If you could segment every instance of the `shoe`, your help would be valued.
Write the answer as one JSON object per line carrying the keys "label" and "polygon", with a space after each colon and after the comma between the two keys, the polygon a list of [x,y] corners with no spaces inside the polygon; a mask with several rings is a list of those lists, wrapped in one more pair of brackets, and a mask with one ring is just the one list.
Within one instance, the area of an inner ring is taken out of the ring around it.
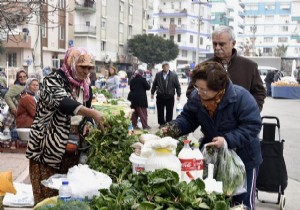
{"label": "shoe", "polygon": [[160,125],[159,128],[160,129],[166,125]]}
{"label": "shoe", "polygon": [[152,127],[148,126],[144,128],[142,129],[144,130],[150,130],[151,128]]}

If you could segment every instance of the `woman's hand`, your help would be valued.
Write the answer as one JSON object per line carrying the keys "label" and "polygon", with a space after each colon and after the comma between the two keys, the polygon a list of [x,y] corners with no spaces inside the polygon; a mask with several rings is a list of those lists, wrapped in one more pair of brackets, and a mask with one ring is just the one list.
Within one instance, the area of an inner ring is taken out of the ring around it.
{"label": "woman's hand", "polygon": [[104,131],[104,123],[105,117],[104,119],[104,114],[96,110],[94,110],[95,114],[94,113],[93,118],[96,124],[98,129],[100,129],[103,133]]}
{"label": "woman's hand", "polygon": [[224,146],[225,138],[220,136],[216,137],[215,136],[212,140],[212,142],[205,144],[208,146],[215,146],[217,148],[222,148]]}

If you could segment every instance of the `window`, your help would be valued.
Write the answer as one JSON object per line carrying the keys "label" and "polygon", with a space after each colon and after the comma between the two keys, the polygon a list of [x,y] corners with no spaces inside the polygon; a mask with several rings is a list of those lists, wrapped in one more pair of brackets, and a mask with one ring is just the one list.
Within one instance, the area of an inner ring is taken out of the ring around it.
{"label": "window", "polygon": [[90,21],[86,21],[86,26],[90,26]]}
{"label": "window", "polygon": [[65,30],[64,26],[60,25],[59,28],[59,36],[60,40],[64,40],[65,38]]}
{"label": "window", "polygon": [[166,18],[163,18],[163,21],[166,22]]}
{"label": "window", "polygon": [[265,6],[265,10],[275,10],[275,5],[273,4],[266,4]]}
{"label": "window", "polygon": [[106,42],[105,41],[101,41],[101,51],[106,51]]}
{"label": "window", "polygon": [[280,31],[287,32],[288,30],[288,26],[280,26]]}
{"label": "window", "polygon": [[278,37],[278,42],[288,42],[288,37]]}
{"label": "window", "polygon": [[245,8],[246,12],[248,10],[258,10],[258,5],[247,5]]}
{"label": "window", "polygon": [[290,10],[290,4],[289,4],[284,3],[280,4],[280,9],[283,10]]}
{"label": "window", "polygon": [[178,25],[181,25],[181,18],[178,18]]}
{"label": "window", "polygon": [[174,18],[170,18],[170,24],[175,23]]}
{"label": "window", "polygon": [[122,33],[124,32],[124,24],[120,23],[119,26],[119,32]]}
{"label": "window", "polygon": [[268,22],[274,21],[274,16],[265,16],[265,21]]}
{"label": "window", "polygon": [[52,66],[55,68],[59,69],[60,67],[60,59],[56,58],[58,57],[53,57],[52,60]]}
{"label": "window", "polygon": [[186,51],[188,50],[182,50],[182,57],[187,57],[188,52]]}
{"label": "window", "polygon": [[200,45],[203,45],[203,37],[200,37]]}
{"label": "window", "polygon": [[181,34],[178,34],[177,37],[177,42],[181,42]]}
{"label": "window", "polygon": [[272,48],[263,48],[263,53],[267,53],[268,54],[272,53]]}
{"label": "window", "polygon": [[193,43],[193,35],[190,35],[190,43]]}
{"label": "window", "polygon": [[166,38],[166,34],[163,34],[163,37]]}
{"label": "window", "polygon": [[174,35],[171,35],[170,37],[171,38],[169,39],[174,41]]}
{"label": "window", "polygon": [[128,26],[128,35],[130,39],[132,35],[132,26],[130,26],[132,25]]}
{"label": "window", "polygon": [[270,43],[273,42],[273,38],[271,37],[264,37],[264,42]]}
{"label": "window", "polygon": [[129,14],[132,15],[133,13],[133,6],[131,4],[129,7]]}
{"label": "window", "polygon": [[41,26],[42,33],[42,37],[45,38],[47,37],[47,27],[46,23],[43,22]]}
{"label": "window", "polygon": [[15,53],[9,53],[8,56],[8,66],[12,67],[16,67],[17,65],[17,54]]}
{"label": "window", "polygon": [[65,0],[58,0],[58,8],[60,9],[64,9],[65,7]]}
{"label": "window", "polygon": [[106,20],[102,19],[101,23],[101,27],[104,28],[106,28]]}

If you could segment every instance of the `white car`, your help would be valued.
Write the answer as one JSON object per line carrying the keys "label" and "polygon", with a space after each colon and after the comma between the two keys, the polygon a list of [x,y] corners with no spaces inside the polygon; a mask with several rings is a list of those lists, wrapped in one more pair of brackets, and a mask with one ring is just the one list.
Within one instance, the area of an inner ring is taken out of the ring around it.
{"label": "white car", "polygon": [[258,70],[263,83],[265,84],[265,81],[264,80],[268,72],[268,71],[272,71],[279,70],[275,68],[270,66],[258,66]]}

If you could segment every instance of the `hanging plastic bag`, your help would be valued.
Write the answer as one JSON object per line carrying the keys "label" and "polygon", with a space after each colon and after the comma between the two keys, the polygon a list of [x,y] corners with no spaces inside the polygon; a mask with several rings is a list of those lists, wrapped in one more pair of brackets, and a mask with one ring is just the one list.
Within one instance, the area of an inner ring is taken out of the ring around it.
{"label": "hanging plastic bag", "polygon": [[247,183],[245,166],[241,159],[236,153],[233,149],[229,149],[226,141],[224,141],[224,145],[222,149],[221,147],[218,152],[217,169],[216,180],[218,181],[222,181],[223,183],[223,191],[225,195],[230,196],[241,194],[247,192]]}
{"label": "hanging plastic bag", "polygon": [[204,159],[204,167],[203,178],[207,178],[208,164],[215,164],[214,171],[214,178],[218,181],[223,181],[223,191],[225,195],[230,196],[241,194],[247,192],[247,185],[246,172],[244,164],[240,158],[234,150],[228,148],[227,142],[225,140],[223,148],[218,149],[214,147],[210,146],[209,147],[205,145],[202,152]]}

